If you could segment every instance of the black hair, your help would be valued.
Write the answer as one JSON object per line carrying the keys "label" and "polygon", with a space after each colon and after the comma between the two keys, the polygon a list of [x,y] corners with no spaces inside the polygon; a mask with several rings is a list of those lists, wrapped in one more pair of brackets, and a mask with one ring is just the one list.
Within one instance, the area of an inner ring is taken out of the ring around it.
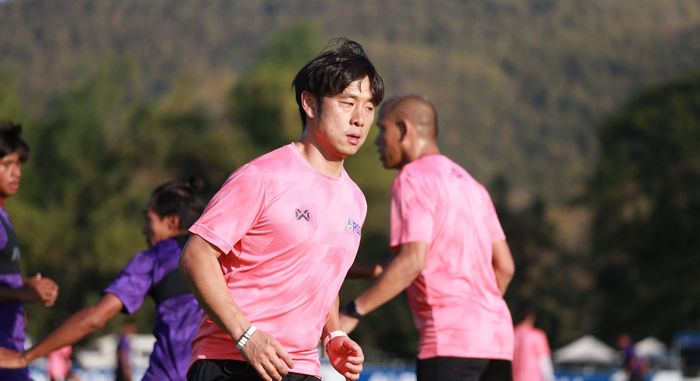
{"label": "black hair", "polygon": [[196,221],[204,210],[205,204],[197,195],[199,191],[203,188],[203,180],[196,176],[192,176],[186,181],[175,180],[165,183],[157,187],[153,192],[149,201],[148,207],[161,218],[173,215],[177,215],[180,220],[180,229],[187,229]]}
{"label": "black hair", "polygon": [[384,95],[384,85],[383,80],[367,56],[359,43],[345,38],[332,39],[328,46],[317,56],[307,63],[297,74],[292,82],[303,126],[306,124],[306,115],[302,106],[301,95],[303,91],[308,91],[317,97],[320,104],[320,98],[335,96],[343,92],[352,82],[368,77],[372,96],[372,103],[377,107],[381,102]]}
{"label": "black hair", "polygon": [[17,152],[19,156],[20,162],[25,162],[29,157],[30,150],[28,145],[21,137],[22,125],[13,122],[9,120],[0,120],[0,157],[2,157]]}
{"label": "black hair", "polygon": [[537,316],[537,310],[535,306],[530,302],[523,302],[516,311],[514,318],[516,323],[521,322],[530,316],[536,318]]}

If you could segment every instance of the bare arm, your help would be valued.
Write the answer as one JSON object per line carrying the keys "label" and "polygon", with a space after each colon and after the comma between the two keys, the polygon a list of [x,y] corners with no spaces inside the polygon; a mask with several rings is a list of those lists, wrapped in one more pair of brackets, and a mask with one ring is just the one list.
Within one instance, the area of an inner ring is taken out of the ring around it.
{"label": "bare arm", "polygon": [[340,330],[339,305],[339,297],[336,297],[335,301],[331,307],[329,312],[328,317],[326,324],[323,329],[321,339],[323,339],[329,334],[334,331]]}
{"label": "bare arm", "polygon": [[48,336],[39,343],[30,349],[22,353],[11,352],[7,351],[2,353],[0,357],[0,367],[15,368],[22,368],[27,366],[31,362],[40,357],[44,356],[57,349],[67,345],[72,345],[89,334],[101,328],[114,316],[122,310],[123,304],[117,297],[111,294],[105,294],[96,305],[82,309],[74,314]]}
{"label": "bare arm", "polygon": [[[410,285],[425,267],[428,249],[428,244],[423,242],[409,242],[401,245],[398,253],[394,259],[389,263],[380,277],[374,284],[355,299],[356,308],[358,313],[364,315],[371,312],[396,296]],[[356,319],[343,315],[342,320],[342,329],[348,332],[352,331],[358,322]]]}
{"label": "bare arm", "polygon": [[[206,313],[217,325],[233,339],[234,343],[238,341],[249,328],[251,324],[229,294],[226,282],[218,260],[222,252],[197,235],[193,235],[187,243],[180,260],[179,267],[195,296]],[[257,330],[240,352],[265,381],[281,379],[281,375],[285,375],[293,365],[291,358],[281,346],[276,339],[261,330]]]}
{"label": "bare arm", "polygon": [[502,295],[504,295],[511,280],[512,280],[515,270],[514,262],[508,245],[505,240],[493,242],[493,257],[492,261],[497,281],[498,287]]}
{"label": "bare arm", "polygon": [[349,270],[347,274],[346,278],[365,279],[377,279],[382,273],[384,269],[381,264],[353,264]]}
{"label": "bare arm", "polygon": [[339,304],[339,298],[336,298],[329,312],[328,320],[323,330],[322,337],[325,345],[324,349],[328,355],[331,365],[348,380],[358,380],[363,367],[364,356],[360,346],[352,340],[345,334],[329,337],[327,338],[331,333],[340,331]]}
{"label": "bare arm", "polygon": [[251,324],[246,318],[228,293],[227,286],[218,259],[220,251],[197,235],[193,235],[188,242],[180,259],[179,267],[195,296],[209,317],[222,329],[226,332],[236,341],[241,337]]}
{"label": "bare arm", "polygon": [[19,302],[26,303],[41,302],[47,307],[52,307],[58,295],[59,287],[54,281],[49,278],[42,277],[40,273],[34,276],[23,279],[23,286],[20,288],[12,288],[0,287],[0,302]]}

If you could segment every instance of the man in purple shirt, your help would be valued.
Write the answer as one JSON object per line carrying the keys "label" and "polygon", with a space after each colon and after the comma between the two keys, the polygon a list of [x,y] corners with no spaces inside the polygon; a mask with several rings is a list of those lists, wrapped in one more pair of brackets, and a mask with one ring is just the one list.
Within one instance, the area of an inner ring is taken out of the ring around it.
{"label": "man in purple shirt", "polygon": [[[21,176],[21,164],[29,157],[29,147],[21,138],[21,125],[8,121],[1,121],[0,126],[0,348],[6,348],[16,351],[24,351],[25,331],[25,315],[22,303],[41,302],[48,307],[53,305],[58,294],[58,286],[50,279],[44,278],[39,274],[29,278],[23,278],[19,267],[20,252],[16,235],[5,206],[6,199],[16,194],[19,189]],[[28,369],[24,366],[22,369],[8,370],[0,369],[0,380],[7,381],[24,381],[30,379]]]}
{"label": "man in purple shirt", "polygon": [[156,341],[143,380],[184,380],[191,354],[190,344],[202,315],[202,310],[182,278],[177,268],[182,249],[187,239],[187,229],[201,214],[205,204],[195,195],[201,187],[201,180],[192,178],[189,182],[175,181],[164,184],[155,189],[144,211],[144,225],[143,232],[149,245],[148,249],[135,255],[112,283],[104,291],[104,296],[94,305],[77,312],[46,338],[34,347],[22,353],[0,350],[0,368],[11,368],[24,367],[33,360],[63,346],[72,344],[100,328],[119,312],[132,313],[141,307],[146,296],[150,295],[156,302],[156,321],[153,331]]}

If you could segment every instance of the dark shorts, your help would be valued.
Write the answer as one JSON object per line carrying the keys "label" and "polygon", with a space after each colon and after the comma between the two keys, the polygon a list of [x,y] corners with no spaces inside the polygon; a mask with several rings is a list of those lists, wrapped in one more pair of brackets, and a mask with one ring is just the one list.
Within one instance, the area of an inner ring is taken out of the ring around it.
{"label": "dark shorts", "polygon": [[[190,368],[187,374],[187,381],[262,381],[255,369],[246,362],[233,360],[197,360]],[[281,379],[284,381],[320,381],[320,379],[312,376],[294,373],[289,373]]]}
{"label": "dark shorts", "polygon": [[510,361],[469,358],[443,357],[436,357],[422,360],[417,360],[417,365],[416,369],[417,381],[433,381],[437,380],[444,381],[512,381],[512,367]]}

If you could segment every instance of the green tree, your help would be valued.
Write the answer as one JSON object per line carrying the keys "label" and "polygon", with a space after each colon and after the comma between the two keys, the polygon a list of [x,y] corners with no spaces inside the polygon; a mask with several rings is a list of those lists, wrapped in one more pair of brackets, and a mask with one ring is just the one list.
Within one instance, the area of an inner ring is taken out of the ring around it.
{"label": "green tree", "polygon": [[697,281],[700,274],[700,149],[700,71],[672,81],[642,90],[601,126],[599,133],[601,152],[589,189],[594,218],[592,231],[594,264],[597,272],[599,302],[598,331],[609,337],[623,330],[645,335],[656,335],[667,338],[678,329],[700,329],[700,285]]}
{"label": "green tree", "polygon": [[242,75],[241,79],[234,87],[230,95],[230,110],[234,124],[242,126],[256,145],[264,151],[278,147],[300,136],[302,129],[298,110],[291,87],[291,81],[298,70],[308,59],[316,54],[319,44],[319,32],[309,23],[297,23],[281,30],[269,39],[263,47],[258,61],[253,64],[249,70]]}
{"label": "green tree", "polygon": [[21,101],[18,96],[19,92],[19,84],[20,82],[17,74],[9,70],[4,70],[0,68],[0,119],[10,119],[17,123],[23,124],[25,123],[23,109]]}
{"label": "green tree", "polygon": [[515,263],[515,273],[505,296],[514,319],[520,319],[518,312],[525,306],[536,308],[538,315],[538,325],[547,332],[550,342],[556,345],[562,344],[577,338],[586,333],[593,325],[586,305],[581,299],[588,289],[587,279],[589,272],[584,261],[559,241],[560,231],[548,213],[553,209],[543,199],[537,198],[517,207],[512,205],[513,196],[509,181],[502,174],[494,178],[489,189]]}

